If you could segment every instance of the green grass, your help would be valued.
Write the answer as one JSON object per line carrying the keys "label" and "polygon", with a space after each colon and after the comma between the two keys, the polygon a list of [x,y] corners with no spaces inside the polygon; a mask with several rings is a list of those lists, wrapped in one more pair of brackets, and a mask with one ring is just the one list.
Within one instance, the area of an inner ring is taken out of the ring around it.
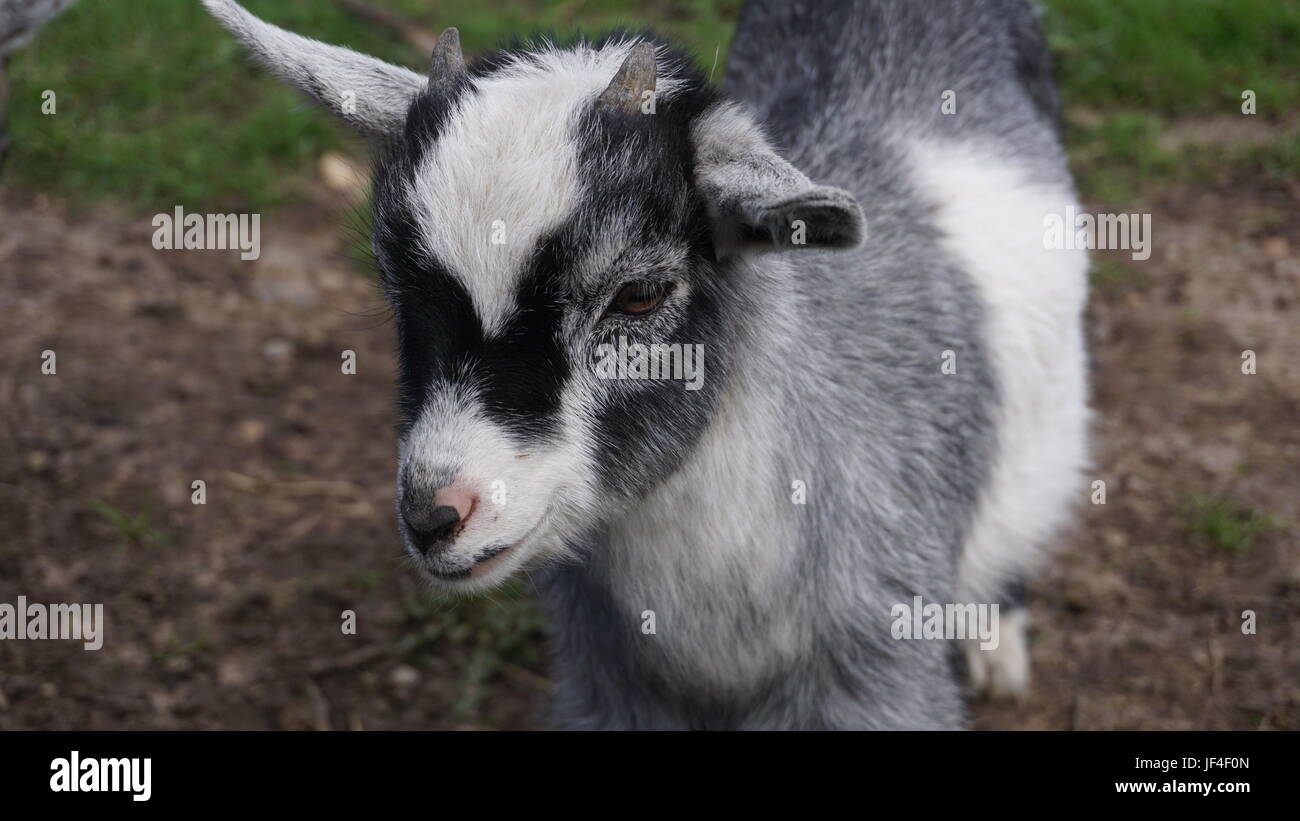
{"label": "green grass", "polygon": [[[83,202],[109,197],[126,201],[143,212],[168,210],[178,204],[202,210],[265,210],[291,198],[321,152],[344,145],[361,152],[360,141],[252,64],[241,49],[194,0],[84,0],[55,22],[11,62],[11,129],[14,145],[7,172],[15,182]],[[571,33],[579,22],[593,32],[621,24],[663,23],[661,28],[713,57],[715,47],[726,43],[739,0],[701,0],[671,3],[638,3],[625,0],[573,0],[545,5],[531,2],[484,3],[479,0],[373,0],[402,13],[432,31],[451,24],[459,25],[467,51],[483,50],[515,33],[542,28]],[[294,31],[422,70],[428,58],[387,30],[359,22],[327,0],[246,0],[249,10]],[[42,93],[48,88],[57,94],[57,114],[41,113]]]}
{"label": "green grass", "polygon": [[[1249,149],[1189,146],[1175,151],[1162,147],[1158,141],[1168,121],[1185,117],[1241,117],[1242,91],[1255,91],[1257,118],[1280,121],[1300,111],[1300,3],[1274,0],[1047,0],[1046,31],[1056,58],[1058,83],[1067,113],[1067,138],[1075,172],[1085,198],[1112,203],[1130,202],[1148,190],[1174,182],[1202,183],[1226,173],[1259,173],[1273,180],[1295,174],[1298,149],[1293,138]],[[1076,113],[1085,110],[1095,122],[1079,122]]]}
{"label": "green grass", "polygon": [[1095,254],[1091,256],[1090,281],[1093,288],[1102,292],[1119,294],[1146,289],[1149,284],[1149,278],[1143,270],[1112,255]]}
{"label": "green grass", "polygon": [[[344,148],[361,154],[361,141],[255,66],[194,0],[84,0],[48,28],[11,66],[13,154],[6,172],[14,182],[82,202],[111,197],[148,213],[183,205],[198,210],[267,210],[294,198],[323,150]],[[1048,0],[1046,22],[1066,109],[1092,111],[1089,124],[1074,123],[1068,133],[1074,164],[1086,197],[1119,203],[1173,180],[1201,180],[1216,170],[1217,156],[1191,148],[1174,151],[1160,147],[1159,135],[1169,119],[1191,116],[1239,116],[1243,88],[1257,92],[1259,117],[1272,120],[1300,110],[1300,3],[1269,0]],[[717,63],[719,80],[740,0],[505,0],[488,4],[479,0],[373,0],[432,32],[452,23],[460,28],[467,52],[480,51],[522,32],[597,32],[620,26],[653,26],[686,44],[705,68]],[[291,30],[420,69],[426,58],[391,32],[360,22],[327,0],[247,0],[250,10]],[[1300,143],[1290,140],[1275,146],[1258,146],[1227,158],[1227,165],[1286,179],[1300,169]],[[41,114],[41,93],[48,89],[58,94],[58,114]]]}
{"label": "green grass", "polygon": [[1163,183],[1172,180],[1181,170],[1179,155],[1159,145],[1162,123],[1159,116],[1135,112],[1121,112],[1105,115],[1097,124],[1081,125],[1071,123],[1066,133],[1073,168],[1085,198],[1114,203],[1129,202],[1137,197],[1143,185],[1154,180]]}
{"label": "green grass", "polygon": [[512,581],[489,595],[457,600],[433,599],[426,595],[411,596],[404,602],[402,627],[394,651],[405,660],[416,665],[431,656],[449,654],[458,661],[458,678],[452,713],[457,722],[475,718],[483,693],[483,686],[507,664],[534,669],[541,665],[539,649],[542,645],[542,617],[536,602],[520,581]]}
{"label": "green grass", "polygon": [[203,637],[192,640],[184,640],[173,634],[166,639],[164,646],[153,654],[153,662],[160,666],[167,667],[177,662],[199,666],[209,666],[214,662],[215,645],[210,639]]}
{"label": "green grass", "polygon": [[1183,511],[1186,533],[1194,541],[1211,544],[1234,555],[1242,555],[1249,551],[1258,535],[1282,529],[1281,524],[1275,519],[1234,501],[1216,497],[1194,496],[1185,505]]}
{"label": "green grass", "polygon": [[384,575],[381,571],[373,569],[357,570],[345,581],[348,587],[364,594],[370,594],[375,592],[383,580]]}
{"label": "green grass", "polygon": [[1057,56],[1059,85],[1068,104],[1108,109],[1125,108],[1170,116],[1239,114],[1243,89],[1256,91],[1259,116],[1277,117],[1293,113],[1300,105],[1300,4],[1290,0],[1047,0],[1046,26],[1050,43]]}
{"label": "green grass", "polygon": [[130,545],[142,545],[169,546],[172,542],[167,535],[154,528],[150,522],[148,510],[134,514],[123,510],[101,499],[91,499],[90,506],[92,511],[109,524],[123,542]]}
{"label": "green grass", "polygon": [[1223,184],[1244,176],[1272,182],[1285,183],[1300,177],[1300,131],[1292,131],[1260,145],[1207,144],[1191,143],[1172,150],[1159,142],[1165,126],[1163,117],[1132,112],[1108,114],[1097,124],[1072,124],[1067,133],[1072,166],[1084,198],[1114,204],[1132,203],[1152,191],[1173,183],[1196,184]]}
{"label": "green grass", "polygon": [[[1257,173],[1271,180],[1288,182],[1300,178],[1300,132],[1294,132],[1267,145],[1253,146],[1235,149],[1229,152],[1231,167]],[[1202,163],[1212,162],[1212,158],[1201,156]]]}

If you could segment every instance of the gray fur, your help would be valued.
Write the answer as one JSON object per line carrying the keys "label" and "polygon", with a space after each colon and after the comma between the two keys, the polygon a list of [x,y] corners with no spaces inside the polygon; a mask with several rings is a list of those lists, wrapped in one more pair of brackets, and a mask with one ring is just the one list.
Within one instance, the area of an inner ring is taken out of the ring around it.
{"label": "gray fur", "polygon": [[[830,186],[818,186],[770,149],[762,135],[747,126],[747,118],[730,117],[726,110],[702,117],[694,135],[696,176],[715,223],[715,235],[720,246],[744,245],[738,229],[743,225],[750,231],[758,227],[775,248],[785,249],[857,246],[863,237],[862,211],[850,193]],[[800,246],[793,244],[795,222],[814,227],[813,237],[803,236]],[[715,121],[733,119],[732,127],[716,127]]]}
{"label": "gray fur", "polygon": [[[965,724],[964,693],[945,642],[894,640],[891,607],[914,597],[950,603],[959,595],[958,564],[998,450],[1000,389],[986,327],[988,312],[971,273],[944,248],[933,204],[918,191],[900,146],[920,135],[979,145],[1068,190],[1047,53],[1031,9],[1023,0],[868,0],[822,3],[761,0],[747,4],[733,43],[726,102],[687,80],[677,57],[658,54],[659,88],[671,87],[654,119],[590,108],[575,127],[580,204],[543,237],[520,276],[527,309],[498,312],[492,327],[473,312],[499,305],[482,281],[463,283],[453,263],[413,248],[420,218],[405,192],[438,193],[422,164],[469,86],[521,57],[490,57],[471,67],[464,84],[423,91],[421,76],[264,26],[228,0],[203,0],[271,69],[332,107],[341,83],[371,88],[358,129],[406,136],[378,165],[375,243],[403,342],[404,458],[417,468],[447,457],[468,439],[447,445],[449,406],[425,398],[455,391],[461,374],[436,348],[456,346],[493,422],[523,448],[562,448],[567,431],[583,428],[591,438],[578,449],[596,462],[600,493],[545,521],[571,561],[533,568],[553,629],[556,725],[577,728],[957,728]],[[615,333],[704,343],[710,377],[702,391],[686,393],[676,386],[592,382],[582,370],[594,343]],[[666,307],[648,319],[600,318],[626,269],[672,279],[680,286]],[[938,103],[948,88],[959,95],[959,115],[943,116]],[[939,370],[945,349],[960,356],[956,374]],[[791,244],[795,220],[807,222],[807,245]],[[794,481],[807,483],[807,504],[792,503]],[[522,378],[537,379],[535,396],[515,390]],[[644,612],[654,611],[656,631],[642,632]],[[760,119],[777,151],[752,123]],[[591,418],[571,419],[574,404]]]}
{"label": "gray fur", "polygon": [[325,44],[267,24],[253,16],[232,0],[201,0],[209,11],[241,41],[264,66],[281,79],[299,89],[363,134],[382,137],[400,133],[405,124],[406,109],[429,80],[416,73],[342,47]]}
{"label": "gray fur", "polygon": [[[1046,177],[1068,180],[1055,128],[1055,100],[1044,46],[1030,8],[1020,0],[823,3],[770,1],[748,3],[732,45],[727,90],[760,117],[794,167],[851,192],[864,212],[870,240],[855,251],[762,258],[764,290],[722,356],[730,370],[755,373],[772,405],[736,403],[743,411],[777,414],[779,467],[766,478],[764,504],[794,525],[797,540],[786,578],[760,589],[738,576],[730,588],[692,584],[690,566],[651,584],[629,583],[629,551],[654,551],[657,540],[596,535],[583,565],[552,570],[541,578],[554,628],[557,698],[552,717],[562,726],[578,728],[957,728],[965,725],[964,698],[944,642],[895,642],[889,631],[890,606],[918,594],[931,601],[954,601],[956,562],[997,440],[992,416],[998,392],[982,337],[982,307],[964,270],[941,252],[923,200],[911,189],[902,157],[879,135],[906,132],[988,140]],[[671,649],[693,644],[724,659],[736,645],[761,657],[762,676],[720,687],[683,668]],[[684,485],[653,494],[646,503],[666,517],[698,504],[699,486]],[[770,636],[788,630],[800,639],[797,653],[777,655]],[[961,117],[943,117],[938,102],[949,87],[959,92]],[[963,367],[942,377],[937,364],[944,349],[958,350]],[[642,608],[656,610],[658,636],[640,635],[637,617]],[[808,506],[790,504],[790,479],[808,480]]]}

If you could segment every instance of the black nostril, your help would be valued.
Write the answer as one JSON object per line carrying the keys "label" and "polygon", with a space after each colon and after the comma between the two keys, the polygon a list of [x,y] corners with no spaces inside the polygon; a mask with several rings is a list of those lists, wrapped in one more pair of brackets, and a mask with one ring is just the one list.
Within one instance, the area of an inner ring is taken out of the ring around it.
{"label": "black nostril", "polygon": [[432,549],[444,547],[450,542],[455,526],[461,521],[458,511],[452,506],[431,507],[427,506],[404,506],[403,518],[415,537],[417,545],[421,552],[427,553]]}
{"label": "black nostril", "polygon": [[441,506],[432,509],[428,518],[428,529],[431,534],[440,539],[450,538],[454,527],[461,520],[457,508],[450,506]]}

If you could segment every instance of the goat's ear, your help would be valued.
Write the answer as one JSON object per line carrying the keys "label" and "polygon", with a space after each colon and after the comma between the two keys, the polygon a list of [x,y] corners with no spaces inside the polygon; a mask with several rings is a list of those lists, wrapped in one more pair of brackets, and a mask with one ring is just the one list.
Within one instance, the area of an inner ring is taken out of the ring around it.
{"label": "goat's ear", "polygon": [[786,250],[804,248],[848,248],[860,245],[866,229],[861,209],[853,195],[843,189],[815,184],[775,152],[752,119],[733,103],[722,103],[700,116],[691,133],[695,144],[697,184],[707,203],[714,226],[715,241],[722,255],[745,251]]}
{"label": "goat's ear", "polygon": [[419,74],[339,46],[333,46],[292,33],[258,19],[233,0],[201,0],[207,9],[275,75],[304,92],[368,137],[401,133],[411,101],[430,81]]}

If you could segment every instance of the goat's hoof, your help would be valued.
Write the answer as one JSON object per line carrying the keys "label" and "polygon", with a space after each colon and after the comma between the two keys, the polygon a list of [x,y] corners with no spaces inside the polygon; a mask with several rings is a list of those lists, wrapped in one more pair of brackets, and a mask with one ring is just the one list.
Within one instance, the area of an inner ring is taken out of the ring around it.
{"label": "goat's hoof", "polygon": [[1002,616],[997,647],[981,650],[978,639],[966,642],[966,653],[971,689],[976,696],[994,700],[1023,700],[1028,690],[1029,680],[1028,613],[1025,608],[1017,608]]}

